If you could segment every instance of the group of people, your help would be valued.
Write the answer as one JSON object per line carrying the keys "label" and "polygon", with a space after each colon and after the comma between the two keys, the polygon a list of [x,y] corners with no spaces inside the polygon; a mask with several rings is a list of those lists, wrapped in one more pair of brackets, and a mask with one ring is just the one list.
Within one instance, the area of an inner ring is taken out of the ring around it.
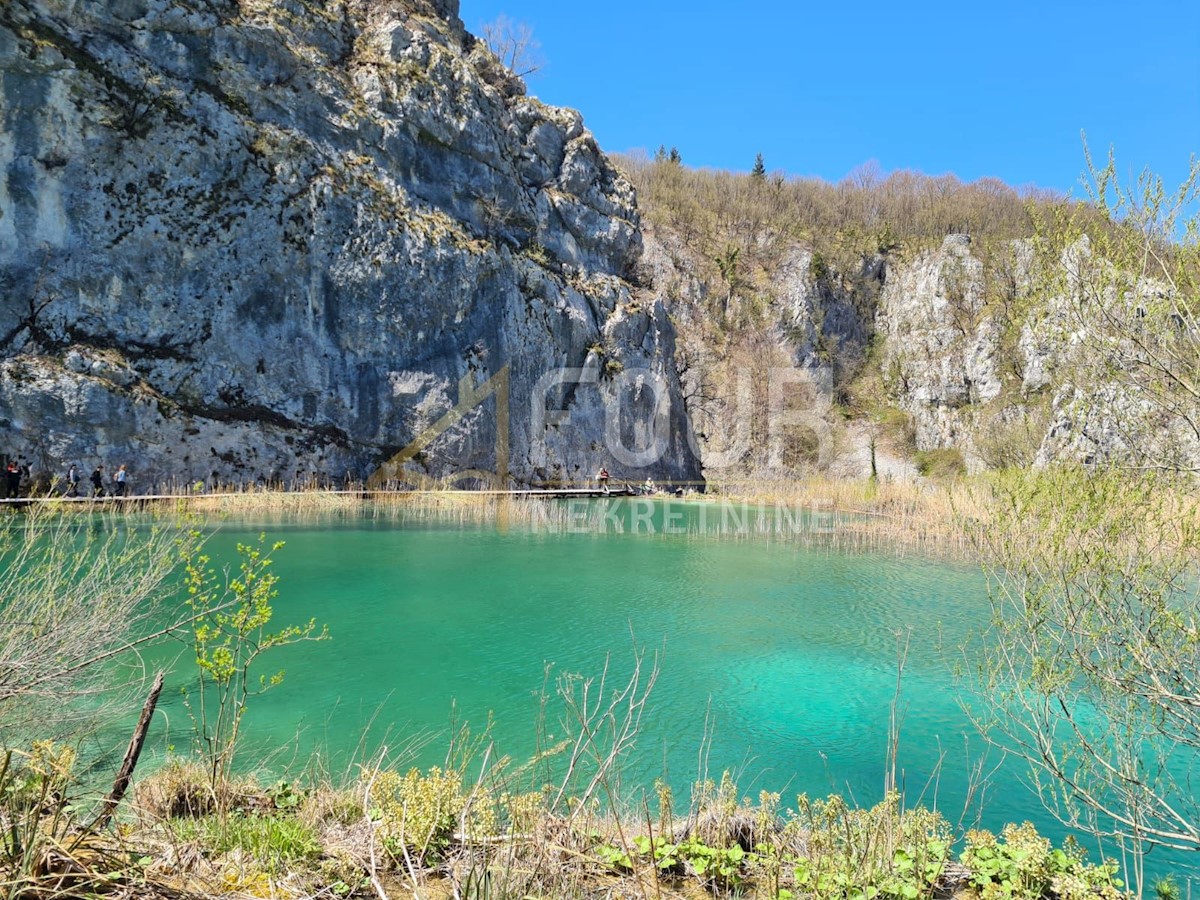
{"label": "group of people", "polygon": [[[0,499],[20,499],[23,495],[36,496],[50,495],[55,489],[54,480],[47,477],[46,472],[39,472],[35,478],[29,461],[14,459],[6,463],[0,460]],[[96,497],[110,496],[121,497],[127,496],[129,484],[129,474],[126,466],[122,464],[109,480],[105,478],[104,465],[96,465],[90,477],[91,489],[87,496]],[[67,497],[80,497],[83,477],[77,464],[71,464],[65,475],[63,494]]]}
{"label": "group of people", "polygon": [[25,461],[10,460],[0,472],[0,498],[17,498],[20,494],[23,479],[27,484],[30,480],[31,470],[29,463]]}
{"label": "group of people", "polygon": [[[596,478],[599,484],[601,490],[605,493],[609,493],[609,486],[610,474],[606,467],[602,466],[597,473]],[[637,489],[639,493],[648,495],[658,493],[658,489],[651,477],[647,477],[645,483]]]}
{"label": "group of people", "polygon": [[[649,475],[643,484],[637,488],[635,492],[645,495],[654,495],[664,492]],[[596,474],[596,479],[603,493],[608,494],[610,475],[606,467],[602,466]],[[668,484],[667,490],[672,491],[677,496],[683,496],[684,492],[682,487],[671,488]],[[626,489],[633,491],[632,487]]]}
{"label": "group of people", "polygon": [[[111,478],[111,496],[122,497],[127,495],[128,483],[128,474],[126,465],[122,464]],[[106,490],[103,464],[98,464],[90,475],[91,492],[90,496],[94,498],[106,496]],[[76,497],[80,496],[79,488],[81,481],[80,473],[77,465],[73,464],[69,467],[66,477],[66,484],[65,497]]]}

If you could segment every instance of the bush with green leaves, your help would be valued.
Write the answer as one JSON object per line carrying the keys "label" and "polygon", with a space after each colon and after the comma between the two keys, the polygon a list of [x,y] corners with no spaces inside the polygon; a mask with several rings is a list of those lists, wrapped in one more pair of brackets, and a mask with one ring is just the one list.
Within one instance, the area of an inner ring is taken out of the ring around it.
{"label": "bush with green leaves", "polygon": [[904,809],[898,795],[893,793],[871,809],[856,809],[835,795],[823,800],[811,800],[805,795],[799,796],[797,810],[784,829],[804,851],[794,860],[793,873],[795,890],[821,898],[846,898],[850,900],[873,900],[877,897],[911,900],[930,896],[943,873],[953,840],[949,824],[937,813],[921,808]]}
{"label": "bush with green leaves", "polygon": [[961,861],[970,871],[970,880],[982,900],[1007,900],[1053,896],[1062,900],[1083,900],[1089,898],[1114,900],[1121,896],[1122,882],[1116,878],[1117,864],[1109,861],[1099,864],[1087,864],[1078,845],[1070,841],[1065,848],[1053,848],[1050,841],[1038,833],[1032,824],[1027,822],[1020,825],[1010,824],[1004,827],[1000,840],[989,831],[973,830],[966,835]]}
{"label": "bush with green leaves", "polygon": [[920,474],[936,480],[951,480],[966,474],[966,467],[962,452],[955,448],[941,448],[924,451],[917,451],[914,455],[914,461]]}
{"label": "bush with green leaves", "polygon": [[631,839],[629,852],[614,844],[606,842],[595,848],[596,855],[615,872],[633,872],[643,864],[662,875],[693,876],[713,890],[728,890],[736,887],[743,882],[750,866],[757,864],[759,855],[744,850],[741,846],[714,846],[692,837],[676,842],[665,839],[656,840],[646,835],[637,835]]}
{"label": "bush with green leaves", "polygon": [[772,817],[771,827],[761,827],[759,841],[751,851],[711,830],[703,840],[694,833],[680,839],[642,834],[617,840],[602,840],[594,846],[595,856],[617,875],[652,872],[659,879],[695,878],[713,893],[766,891],[779,900],[802,897],[814,900],[931,900],[966,884],[980,900],[1113,900],[1124,897],[1115,862],[1088,864],[1080,847],[1072,841],[1057,849],[1030,824],[1006,826],[999,838],[983,830],[968,831],[959,859],[967,874],[948,874],[955,842],[951,827],[938,813],[919,807],[906,810],[894,792],[872,809],[853,808],[837,795],[815,801],[801,794],[797,809],[778,819],[770,794],[762,807],[735,806],[738,812],[764,813]]}
{"label": "bush with green leaves", "polygon": [[267,545],[265,535],[260,535],[257,543],[236,545],[240,561],[236,574],[216,572],[207,554],[184,553],[183,559],[187,592],[187,605],[192,614],[192,630],[198,685],[188,702],[200,749],[205,759],[213,788],[229,778],[242,723],[250,699],[280,684],[285,673],[281,670],[269,675],[257,674],[255,664],[261,655],[272,649],[303,641],[325,639],[329,634],[311,618],[306,624],[286,626],[273,632],[269,627],[274,617],[278,577],[271,570],[274,554],[284,546],[282,541]]}

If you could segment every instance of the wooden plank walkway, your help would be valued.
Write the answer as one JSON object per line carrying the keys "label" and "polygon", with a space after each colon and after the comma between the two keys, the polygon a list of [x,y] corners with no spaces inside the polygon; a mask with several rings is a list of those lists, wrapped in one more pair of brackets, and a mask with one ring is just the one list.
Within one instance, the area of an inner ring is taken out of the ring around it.
{"label": "wooden plank walkway", "polygon": [[411,491],[389,490],[322,490],[300,491],[221,492],[186,494],[162,494],[92,497],[88,496],[68,497],[60,495],[39,497],[0,498],[0,507],[22,507],[41,504],[138,505],[167,502],[249,497],[259,498],[272,496],[291,497],[316,496],[347,496],[365,499],[376,497],[397,498],[408,496],[505,496],[521,499],[559,499],[637,496],[638,492],[630,485],[616,485],[606,490],[598,488],[536,488],[501,490],[433,490]]}

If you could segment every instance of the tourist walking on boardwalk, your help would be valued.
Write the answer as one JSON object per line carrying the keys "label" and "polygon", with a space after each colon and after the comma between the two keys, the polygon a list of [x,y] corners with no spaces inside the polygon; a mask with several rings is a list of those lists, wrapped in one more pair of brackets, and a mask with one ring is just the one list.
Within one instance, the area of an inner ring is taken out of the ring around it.
{"label": "tourist walking on boardwalk", "polygon": [[127,473],[125,464],[121,464],[114,476],[115,490],[115,496],[120,497],[126,496],[127,480]]}
{"label": "tourist walking on boardwalk", "polygon": [[66,476],[67,484],[66,497],[79,497],[78,488],[80,480],[80,475],[76,464],[71,464]]}
{"label": "tourist walking on boardwalk", "polygon": [[91,475],[90,480],[93,488],[92,497],[101,497],[104,495],[103,476],[103,464],[98,464]]}
{"label": "tourist walking on boardwalk", "polygon": [[7,478],[8,494],[10,498],[16,498],[19,496],[21,476],[21,471],[16,462],[14,461],[8,464],[6,476]]}

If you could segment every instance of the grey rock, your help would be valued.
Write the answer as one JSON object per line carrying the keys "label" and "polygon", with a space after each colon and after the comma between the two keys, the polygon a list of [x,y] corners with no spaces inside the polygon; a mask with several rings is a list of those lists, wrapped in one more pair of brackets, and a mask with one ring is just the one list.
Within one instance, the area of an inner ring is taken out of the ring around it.
{"label": "grey rock", "polygon": [[990,401],[1000,394],[1001,380],[998,365],[998,331],[994,322],[981,315],[985,288],[983,264],[970,254],[970,241],[966,235],[948,235],[938,251],[922,253],[905,265],[892,268],[885,283],[876,317],[876,331],[884,341],[882,367],[886,383],[901,407],[913,417],[918,450],[958,446],[968,423],[962,411],[971,404]]}
{"label": "grey rock", "polygon": [[[699,480],[674,359],[674,330],[661,301],[633,279],[644,251],[634,189],[601,152],[578,114],[536,102],[462,26],[454,0],[348,0],[317,12],[300,2],[196,5],[178,0],[76,3],[65,0],[17,0],[0,6],[0,309],[8,323],[25,323],[0,351],[0,420],[6,421],[3,450],[27,455],[52,469],[95,458],[130,464],[139,490],[173,482],[367,476],[454,409],[461,389],[508,373],[509,468],[515,480],[586,479],[605,464],[616,479]],[[497,467],[497,400],[489,396],[416,454],[413,466],[430,477]],[[552,372],[584,369],[599,345],[605,357],[576,382],[541,391]],[[654,434],[659,454],[629,453],[619,447],[643,448]]]}

